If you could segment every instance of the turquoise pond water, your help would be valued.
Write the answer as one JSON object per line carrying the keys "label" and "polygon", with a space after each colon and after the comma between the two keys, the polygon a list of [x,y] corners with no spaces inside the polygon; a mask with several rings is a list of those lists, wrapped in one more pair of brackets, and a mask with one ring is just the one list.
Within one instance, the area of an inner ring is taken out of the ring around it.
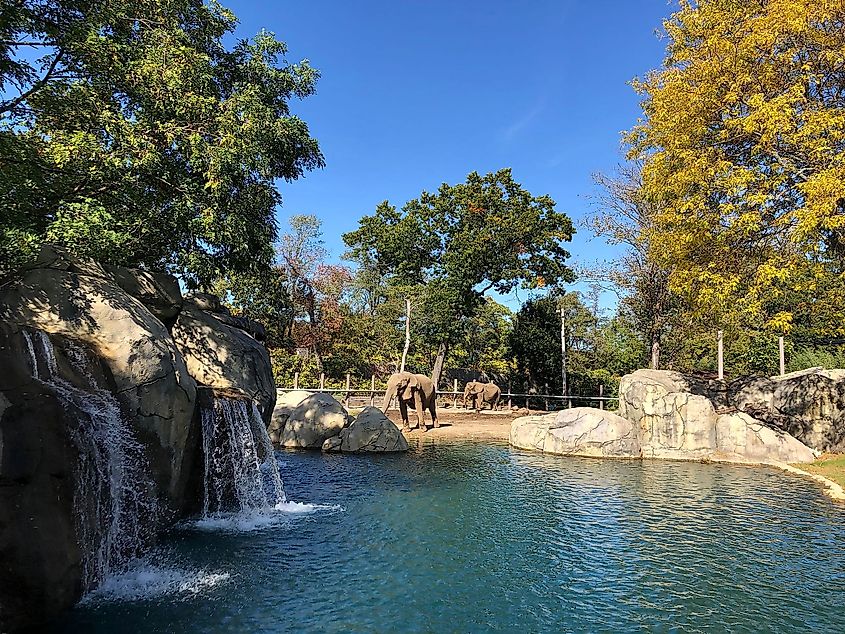
{"label": "turquoise pond water", "polygon": [[626,631],[845,632],[845,506],[833,504],[811,482],[770,469],[685,463],[607,461],[528,454],[497,445],[458,443],[416,446],[408,455],[358,457],[301,452],[277,454],[289,499],[299,502],[269,516],[233,518],[179,527],[148,560],[85,600],[53,631],[142,632],[562,632]]}

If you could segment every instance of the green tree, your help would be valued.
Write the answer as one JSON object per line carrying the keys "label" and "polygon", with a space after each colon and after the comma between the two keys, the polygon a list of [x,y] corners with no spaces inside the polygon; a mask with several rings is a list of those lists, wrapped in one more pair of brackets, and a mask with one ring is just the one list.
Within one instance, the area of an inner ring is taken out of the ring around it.
{"label": "green tree", "polygon": [[5,4],[0,12],[0,202],[0,266],[11,267],[27,256],[43,241],[53,241],[105,261],[183,272],[189,285],[205,287],[226,271],[252,271],[270,265],[276,228],[272,214],[280,199],[274,180],[299,178],[303,172],[323,165],[323,158],[305,123],[290,112],[289,101],[312,94],[319,74],[306,62],[291,64],[284,61],[285,45],[268,32],[224,46],[237,23],[233,14],[215,2],[190,0],[25,0]]}
{"label": "green tree", "polygon": [[472,172],[464,183],[453,185],[443,184],[436,193],[425,192],[399,209],[385,201],[376,208],[375,213],[360,220],[358,229],[342,236],[349,249],[347,257],[385,277],[393,285],[407,287],[416,298],[414,326],[424,341],[434,343],[438,349],[433,364],[432,379],[439,381],[449,348],[465,336],[466,328],[483,303],[484,293],[491,289],[505,294],[517,287],[534,288],[556,285],[574,279],[565,262],[569,255],[561,245],[572,238],[573,228],[568,216],[555,211],[555,202],[548,196],[534,196],[513,180],[511,169],[483,175]]}

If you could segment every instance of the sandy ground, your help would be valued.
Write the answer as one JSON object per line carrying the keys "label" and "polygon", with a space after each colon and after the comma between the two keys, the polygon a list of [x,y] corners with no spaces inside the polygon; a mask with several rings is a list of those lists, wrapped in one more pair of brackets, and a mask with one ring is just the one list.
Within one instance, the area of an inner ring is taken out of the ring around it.
{"label": "sandy ground", "polygon": [[[439,439],[476,440],[491,440],[508,442],[511,421],[526,414],[507,411],[494,411],[484,410],[477,414],[470,410],[447,408],[438,408],[439,428],[432,428],[430,418],[426,413],[427,432],[423,433],[416,429],[406,432],[406,437],[410,441],[417,439],[435,440]],[[401,428],[402,426],[399,410],[390,410],[387,416]],[[409,421],[412,426],[416,425],[416,414],[412,410],[409,414]]]}

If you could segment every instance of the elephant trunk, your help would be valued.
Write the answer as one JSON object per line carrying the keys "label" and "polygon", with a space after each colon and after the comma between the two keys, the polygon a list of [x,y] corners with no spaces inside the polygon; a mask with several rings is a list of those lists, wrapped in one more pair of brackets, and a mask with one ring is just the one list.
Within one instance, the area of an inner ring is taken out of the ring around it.
{"label": "elephant trunk", "polygon": [[385,394],[382,409],[383,413],[387,414],[388,408],[392,399],[396,392],[396,387],[389,385]]}

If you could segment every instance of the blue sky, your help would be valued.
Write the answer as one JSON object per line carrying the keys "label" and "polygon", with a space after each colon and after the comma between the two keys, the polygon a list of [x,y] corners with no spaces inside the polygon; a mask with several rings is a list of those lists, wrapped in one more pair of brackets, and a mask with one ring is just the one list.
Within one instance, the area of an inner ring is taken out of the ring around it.
{"label": "blue sky", "polygon": [[[327,166],[294,183],[280,183],[284,203],[278,217],[283,231],[291,214],[314,214],[323,220],[326,245],[336,259],[344,251],[340,235],[355,228],[359,219],[385,198],[398,205],[443,182],[460,183],[470,171],[486,172],[511,166],[516,180],[535,194],[550,194],[577,225],[587,210],[593,172],[612,170],[621,158],[620,132],[632,126],[639,115],[638,98],[627,82],[661,63],[665,46],[655,33],[673,6],[664,0],[500,1],[342,1],[308,0],[270,2],[223,0],[240,20],[238,36],[251,36],[264,27],[289,44],[289,61],[308,59],[323,74],[315,96],[293,104],[294,111],[306,121],[325,154]],[[581,227],[569,248],[576,264],[613,256],[613,251]]]}

